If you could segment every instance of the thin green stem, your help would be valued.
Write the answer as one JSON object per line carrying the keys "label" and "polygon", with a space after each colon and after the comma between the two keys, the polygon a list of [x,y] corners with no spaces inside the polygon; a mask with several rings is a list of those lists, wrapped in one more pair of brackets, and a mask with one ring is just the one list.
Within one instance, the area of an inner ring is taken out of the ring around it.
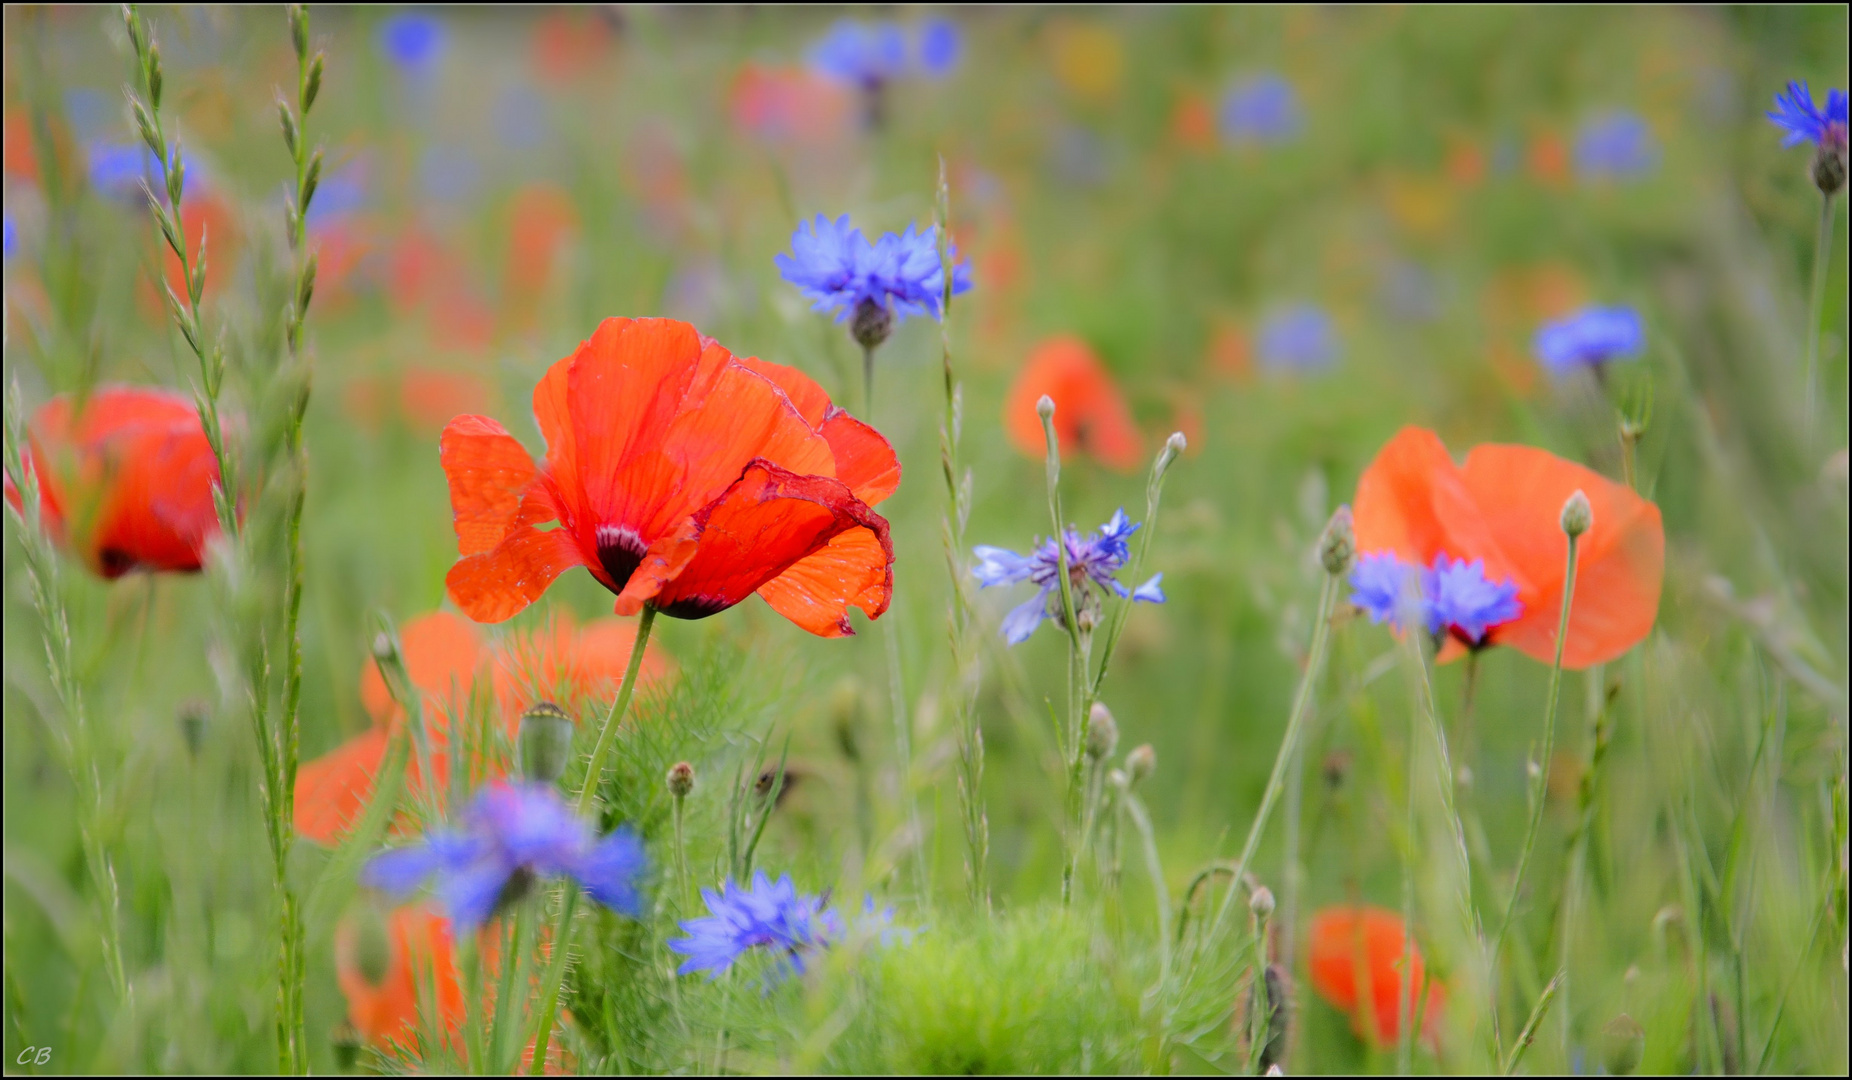
{"label": "thin green stem", "polygon": [[1568,536],[1568,542],[1562,604],[1545,712],[1543,742],[1537,775],[1531,786],[1531,804],[1529,818],[1508,900],[1488,958],[1489,969],[1488,978],[1495,1013],[1498,994],[1497,965],[1521,895],[1524,878],[1531,859],[1544,812],[1557,709],[1560,693],[1564,648],[1569,625],[1577,573],[1579,536]]}
{"label": "thin green stem", "polygon": [[656,615],[656,608],[646,604],[641,614],[622,684],[600,730],[589,761],[582,788],[576,802],[577,813],[582,818],[590,815],[597,791],[602,781],[604,761],[615,738],[616,732],[626,714],[636,687],[646,647]]}
{"label": "thin green stem", "polygon": [[1084,645],[1078,621],[1075,592],[1071,579],[1068,547],[1059,494],[1060,448],[1053,420],[1056,405],[1046,396],[1038,403],[1046,444],[1046,492],[1058,565],[1058,583],[1063,625],[1069,640],[1067,675],[1067,719],[1063,727],[1067,741],[1064,752],[1067,773],[1064,815],[1068,852],[1062,883],[1062,904],[1070,903],[1082,848],[1081,826],[1083,770],[1087,730]]}
{"label": "thin green stem", "polygon": [[1814,429],[1817,395],[1819,342],[1833,239],[1834,210],[1833,196],[1823,194],[1817,230],[1806,332],[1805,393],[1805,415],[1806,429],[1810,437]]}
{"label": "thin green stem", "polygon": [[[1415,862],[1419,850],[1417,808],[1417,760],[1419,749],[1420,709],[1411,710],[1405,763],[1406,811],[1401,884],[1401,908],[1403,944],[1398,972],[1397,1015],[1397,1072],[1405,1076],[1411,1073],[1414,1033],[1412,1021],[1416,989],[1414,976]],[[1422,648],[1412,632],[1407,635],[1414,649]]]}
{"label": "thin green stem", "polygon": [[1565,973],[1559,971],[1543,989],[1524,1027],[1521,1031],[1508,1057],[1502,1062],[1501,1071],[1504,1076],[1513,1074],[1526,1051],[1534,1041],[1536,1033],[1547,1014],[1554,998],[1565,977]]}
{"label": "thin green stem", "polygon": [[578,887],[569,880],[564,884],[560,913],[555,923],[551,939],[553,951],[542,979],[536,1022],[535,1049],[528,1075],[542,1076],[571,944],[574,914],[578,897]]}

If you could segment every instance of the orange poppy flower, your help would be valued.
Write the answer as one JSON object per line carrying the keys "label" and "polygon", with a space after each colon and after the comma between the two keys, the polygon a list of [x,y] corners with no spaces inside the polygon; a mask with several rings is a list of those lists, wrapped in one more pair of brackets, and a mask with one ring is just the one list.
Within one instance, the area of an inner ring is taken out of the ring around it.
{"label": "orange poppy flower", "polygon": [[[1422,1033],[1431,1043],[1437,1038],[1438,1024],[1446,1003],[1445,985],[1427,981],[1423,957],[1418,947],[1413,947],[1406,979],[1402,971],[1405,947],[1403,919],[1391,911],[1371,906],[1334,906],[1317,911],[1310,921],[1308,959],[1312,986],[1319,996],[1351,1017],[1354,1032],[1381,1045],[1394,1043],[1399,1039],[1404,995],[1412,1014],[1421,1013]],[[1419,996],[1425,983],[1425,1007]]]}
{"label": "orange poppy flower", "polygon": [[[211,194],[189,195],[182,201],[180,219],[185,236],[190,264],[197,266],[203,244],[206,252],[205,289],[209,292],[215,280],[223,280],[222,276],[233,263],[236,249],[235,226],[232,208],[220,197]],[[164,241],[160,241],[167,288],[183,299],[188,295],[186,278],[179,258]],[[165,312],[165,300],[160,300],[160,309]]]}
{"label": "orange poppy flower", "polygon": [[1055,401],[1054,427],[1064,456],[1083,451],[1109,467],[1122,472],[1134,471],[1142,463],[1141,440],[1128,406],[1117,385],[1088,345],[1076,335],[1061,335],[1043,341],[1033,352],[1007,395],[1004,417],[1006,430],[1012,442],[1025,453],[1040,459],[1046,452],[1042,423],[1035,406],[1045,394]]}
{"label": "orange poppy flower", "polygon": [[615,595],[617,614],[637,614],[647,605],[669,616],[696,620],[724,610],[756,592],[791,621],[821,637],[851,634],[850,605],[877,619],[886,610],[892,591],[892,551],[887,522],[869,507],[895,490],[901,470],[887,440],[834,405],[815,383],[795,369],[735,355],[679,320],[613,318],[546,374],[535,391],[534,407],[548,450],[539,464],[499,423],[470,414],[453,419],[441,438],[441,460],[448,477],[461,558],[446,577],[450,597],[480,623],[505,620],[535,601],[561,572],[581,565]]}
{"label": "orange poppy flower", "polygon": [[[218,479],[217,463],[190,398],[161,389],[116,385],[96,388],[78,411],[70,395],[54,397],[37,411],[29,427],[29,464],[38,478],[42,518],[48,530],[78,553],[93,572],[111,580],[137,568],[161,571],[198,571],[207,541],[218,529],[211,489]],[[22,498],[8,479],[5,496],[17,508]]]}
{"label": "orange poppy flower", "polygon": [[[1659,508],[1623,485],[1545,451],[1525,446],[1486,444],[1472,449],[1463,466],[1456,466],[1436,434],[1423,428],[1407,427],[1391,439],[1359,479],[1354,516],[1359,553],[1392,552],[1404,560],[1426,566],[1443,553],[1454,559],[1483,560],[1488,579],[1516,583],[1523,614],[1488,630],[1487,643],[1508,645],[1546,664],[1554,659],[1567,549],[1559,521],[1563,503],[1578,489],[1588,495],[1593,511],[1593,526],[1580,538],[1577,581],[1563,659],[1565,668],[1581,669],[1618,658],[1650,632],[1656,617],[1664,570],[1664,534]],[[1464,649],[1451,643],[1443,659]]]}
{"label": "orange poppy flower", "polygon": [[[556,618],[544,627],[515,635],[494,647],[484,645],[474,624],[449,612],[435,612],[409,620],[400,629],[401,653],[410,682],[425,696],[432,781],[440,787],[449,781],[449,722],[465,710],[478,679],[486,677],[506,731],[514,737],[522,711],[541,700],[567,702],[612,696],[621,683],[635,636],[635,624],[603,618],[578,629],[567,615]],[[323,756],[299,767],[294,818],[298,834],[332,847],[360,816],[372,794],[374,779],[388,752],[391,733],[404,716],[374,664],[364,666],[359,687],[361,702],[375,725]],[[647,647],[638,682],[643,686],[667,675],[672,667],[657,643]],[[425,783],[416,755],[407,761],[406,790],[417,793]]]}
{"label": "orange poppy flower", "polygon": [[729,86],[727,100],[731,122],[740,132],[763,140],[785,142],[814,147],[836,141],[852,129],[853,101],[847,89],[803,67],[772,67],[750,62],[742,67]]}

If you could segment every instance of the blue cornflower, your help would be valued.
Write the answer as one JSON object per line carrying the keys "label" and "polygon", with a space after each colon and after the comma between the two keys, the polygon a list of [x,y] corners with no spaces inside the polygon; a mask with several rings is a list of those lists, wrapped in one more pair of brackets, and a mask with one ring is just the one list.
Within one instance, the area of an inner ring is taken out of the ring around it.
{"label": "blue cornflower", "polygon": [[[96,139],[85,147],[88,181],[98,192],[112,198],[136,201],[142,200],[142,184],[144,180],[158,189],[165,175],[159,159],[142,143],[116,143]],[[188,178],[197,178],[198,172],[193,161],[187,160]]]}
{"label": "blue cornflower", "polygon": [[1523,610],[1514,582],[1492,580],[1486,575],[1483,560],[1456,560],[1440,552],[1429,567],[1418,567],[1405,562],[1390,551],[1364,554],[1351,573],[1352,602],[1377,623],[1387,622],[1398,632],[1417,624],[1436,637],[1448,633],[1474,648],[1484,645],[1489,629],[1519,617]]}
{"label": "blue cornflower", "polygon": [[642,842],[633,831],[623,827],[600,839],[570,810],[551,786],[497,784],[485,788],[464,812],[462,830],[433,832],[423,843],[382,852],[369,861],[362,874],[362,883],[397,894],[408,894],[434,875],[438,878],[437,892],[453,922],[464,932],[481,925],[502,903],[519,895],[537,877],[564,876],[575,878],[596,901],[634,918],[641,910],[640,880],[648,864]]}
{"label": "blue cornflower", "polygon": [[1436,635],[1448,633],[1475,647],[1483,644],[1489,628],[1518,618],[1523,611],[1515,583],[1508,581],[1491,581],[1486,574],[1483,560],[1453,560],[1443,553],[1437,554],[1432,566],[1422,571],[1421,588],[1426,597],[1426,621],[1429,632]]}
{"label": "blue cornflower", "polygon": [[1769,120],[1785,132],[1783,147],[1791,147],[1808,141],[1824,149],[1846,151],[1848,136],[1848,98],[1845,91],[1829,88],[1824,109],[1817,107],[1806,80],[1790,81],[1785,92],[1775,96],[1775,110],[1766,114]]}
{"label": "blue cornflower", "polygon": [[936,78],[949,74],[957,64],[962,51],[962,40],[956,23],[944,18],[929,18],[920,25],[917,34],[916,50],[919,69],[926,76]]}
{"label": "blue cornflower", "polygon": [[17,228],[11,215],[7,213],[4,217],[4,258],[10,260],[14,255],[17,245]]}
{"label": "blue cornflower", "polygon": [[813,67],[824,76],[860,86],[878,85],[901,76],[906,70],[908,52],[906,34],[898,24],[891,22],[872,24],[845,19],[837,21],[812,48],[810,58]]}
{"label": "blue cornflower", "polygon": [[1270,73],[1251,76],[1236,82],[1225,93],[1220,106],[1219,126],[1224,138],[1234,142],[1274,143],[1287,141],[1298,134],[1302,125],[1301,110],[1292,84],[1279,75]]}
{"label": "blue cornflower", "polygon": [[1533,350],[1540,362],[1555,375],[1566,375],[1579,368],[1587,367],[1599,374],[1609,361],[1637,357],[1644,349],[1644,325],[1639,315],[1632,307],[1587,307],[1565,318],[1544,324],[1534,335]]}
{"label": "blue cornflower", "polygon": [[1262,322],[1257,335],[1257,350],[1263,365],[1274,370],[1311,371],[1327,368],[1335,361],[1339,352],[1339,341],[1335,325],[1327,313],[1312,303],[1299,303],[1276,311]]}
{"label": "blue cornflower", "polygon": [[364,163],[354,162],[334,170],[323,178],[315,191],[315,196],[308,209],[307,222],[311,228],[334,223],[350,216],[362,209],[367,201],[366,170]]}
{"label": "blue cornflower", "polygon": [[705,970],[711,979],[717,977],[752,949],[765,948],[799,974],[803,973],[806,952],[824,947],[840,937],[844,929],[837,913],[826,909],[827,897],[800,895],[788,874],[772,884],[763,871],[757,871],[749,888],[741,888],[730,879],[718,890],[701,890],[710,915],[680,922],[680,929],[689,936],[666,942],[671,950],[688,957],[677,970],[681,975]]}
{"label": "blue cornflower", "polygon": [[[1000,631],[1011,646],[1027,639],[1044,619],[1062,619],[1059,579],[1060,552],[1053,538],[1040,541],[1028,555],[992,546],[977,546],[973,551],[979,561],[972,571],[982,587],[1014,584],[1027,581],[1039,587],[1036,596],[1012,610],[1003,620]],[[1085,536],[1070,526],[1065,531],[1069,577],[1077,614],[1090,604],[1097,608],[1096,587],[1133,600],[1154,603],[1165,603],[1160,572],[1129,592],[1114,576],[1130,558],[1126,539],[1141,526],[1128,521],[1122,508],[1092,536]]]}
{"label": "blue cornflower", "polygon": [[[944,282],[938,251],[937,226],[921,231],[911,224],[903,234],[886,233],[871,246],[846,214],[833,222],[819,214],[813,222],[802,223],[792,236],[792,254],[774,257],[782,276],[814,301],[813,310],[836,312],[836,322],[861,315],[863,306],[900,318],[928,314],[939,318]],[[958,264],[955,245],[950,252],[954,262],[953,295],[968,291],[972,284],[968,264]]]}
{"label": "blue cornflower", "polygon": [[407,73],[416,74],[431,69],[440,57],[444,44],[445,28],[438,18],[420,11],[403,11],[390,16],[379,27],[379,44],[386,57],[396,66]]}
{"label": "blue cornflower", "polygon": [[1637,178],[1649,172],[1657,165],[1660,154],[1658,145],[1647,122],[1637,114],[1618,110],[1601,114],[1586,121],[1577,132],[1574,155],[1578,173],[1586,180]]}

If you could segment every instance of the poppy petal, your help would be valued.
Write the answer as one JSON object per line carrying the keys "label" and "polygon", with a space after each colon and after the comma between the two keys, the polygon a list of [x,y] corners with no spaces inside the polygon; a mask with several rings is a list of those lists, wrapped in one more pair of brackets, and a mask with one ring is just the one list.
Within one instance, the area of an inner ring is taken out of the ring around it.
{"label": "poppy petal", "polygon": [[892,596],[892,552],[885,536],[885,521],[880,532],[857,528],[834,536],[825,547],[802,559],[756,591],[775,610],[808,632],[827,638],[854,634],[846,613],[849,606],[858,607],[872,620],[885,613]]}
{"label": "poppy petal", "polygon": [[445,576],[449,597],[474,621],[488,623],[505,621],[538,599],[555,578],[570,568],[588,564],[572,533],[563,528],[543,531],[517,526],[491,551],[460,559]]}
{"label": "poppy petal", "polygon": [[[886,522],[853,495],[842,482],[829,477],[801,475],[762,459],[753,461],[735,485],[696,516],[699,548],[679,574],[665,584],[655,601],[662,613],[683,618],[701,618],[732,606],[825,545],[837,535],[859,528],[875,533],[885,560],[892,558]],[[859,580],[850,580],[835,589],[844,604],[868,593]],[[816,597],[820,603],[829,603],[830,597]]]}
{"label": "poppy petal", "polygon": [[492,550],[506,536],[522,506],[522,496],[536,475],[536,466],[525,448],[497,422],[480,415],[457,416],[444,428],[440,441],[440,462],[447,476],[460,555],[469,556]]}
{"label": "poppy petal", "polygon": [[1076,335],[1060,335],[1042,342],[1032,353],[1009,393],[1004,412],[1005,427],[1012,441],[1024,453],[1040,459],[1045,453],[1045,439],[1036,405],[1044,394],[1056,403],[1054,425],[1063,455],[1084,452],[1111,468],[1122,472],[1135,470],[1142,462],[1141,439],[1121,390],[1089,346]]}
{"label": "poppy petal", "polygon": [[871,427],[833,405],[819,429],[828,442],[835,459],[835,476],[849,487],[858,499],[871,506],[880,503],[897,489],[901,478],[901,467],[896,454],[887,440]]}
{"label": "poppy petal", "polygon": [[1473,449],[1463,469],[1464,482],[1501,548],[1519,568],[1531,587],[1520,594],[1526,609],[1518,620],[1495,629],[1494,638],[1546,664],[1554,659],[1567,546],[1559,521],[1563,503],[1578,489],[1588,495],[1594,522],[1580,542],[1578,574],[1564,654],[1564,667],[1581,669],[1618,658],[1649,633],[1656,619],[1664,572],[1664,531],[1659,508],[1630,489],[1580,465],[1533,447],[1490,444]]}
{"label": "poppy petal", "polygon": [[389,737],[384,728],[372,728],[325,755],[302,764],[298,770],[294,804],[294,829],[300,835],[322,846],[334,846],[359,817],[372,792],[374,778],[384,759]]}
{"label": "poppy petal", "polygon": [[770,380],[787,396],[803,418],[813,428],[821,427],[833,405],[827,393],[815,381],[797,368],[752,357],[736,357],[737,362]]}
{"label": "poppy petal", "polygon": [[[440,702],[425,714],[436,740],[446,736],[442,726],[456,705],[467,697],[483,657],[483,645],[473,623],[443,610],[417,616],[399,627],[401,654],[409,679],[416,689]],[[402,713],[375,664],[369,661],[362,669],[359,690],[362,704],[376,724],[385,725]]]}
{"label": "poppy petal", "polygon": [[1483,559],[1488,578],[1518,582],[1521,596],[1529,581],[1520,565],[1507,556],[1480,511],[1461,474],[1438,436],[1430,430],[1412,426],[1403,428],[1379,452],[1359,480],[1352,512],[1359,553],[1392,552],[1406,561],[1426,566],[1441,552],[1456,558]]}

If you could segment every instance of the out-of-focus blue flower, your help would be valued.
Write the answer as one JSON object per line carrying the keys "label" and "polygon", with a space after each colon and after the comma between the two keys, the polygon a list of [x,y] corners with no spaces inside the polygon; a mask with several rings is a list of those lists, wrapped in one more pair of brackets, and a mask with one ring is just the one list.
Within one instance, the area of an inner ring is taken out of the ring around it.
{"label": "out-of-focus blue flower", "polygon": [[937,78],[948,74],[956,67],[962,51],[962,39],[956,23],[940,17],[926,19],[918,28],[916,49],[919,69],[927,76]]}
{"label": "out-of-focus blue flower", "polygon": [[379,43],[382,51],[393,64],[409,74],[419,74],[434,68],[441,55],[445,41],[445,29],[438,17],[416,10],[395,13],[383,21],[379,30]]}
{"label": "out-of-focus blue flower", "polygon": [[9,260],[14,256],[17,245],[17,228],[14,220],[10,214],[4,216],[4,258]]}
{"label": "out-of-focus blue flower", "polygon": [[1565,375],[1584,367],[1598,369],[1612,360],[1632,358],[1640,354],[1644,346],[1644,326],[1635,309],[1622,306],[1606,308],[1594,307],[1585,308],[1563,319],[1547,323],[1538,329],[1533,340],[1533,351],[1541,363],[1555,375]]}
{"label": "out-of-focus blue flower", "polygon": [[688,957],[677,970],[682,975],[704,970],[712,980],[753,949],[763,949],[777,957],[783,965],[801,974],[806,962],[806,953],[824,947],[842,934],[841,918],[825,908],[826,897],[799,894],[788,874],[773,883],[759,870],[747,889],[728,879],[719,891],[703,888],[702,893],[710,915],[679,923],[686,937],[667,941],[670,950]]}
{"label": "out-of-focus blue flower", "polygon": [[[1043,620],[1063,617],[1060,593],[1060,550],[1053,538],[1039,541],[1028,555],[984,544],[973,548],[978,561],[972,572],[982,588],[1029,582],[1039,587],[1036,595],[1007,614],[1001,625],[1001,633],[1011,646],[1028,639]],[[1129,522],[1121,508],[1093,536],[1084,536],[1071,526],[1064,530],[1070,585],[1077,614],[1096,587],[1123,598],[1152,603],[1165,603],[1160,572],[1130,591],[1115,576],[1130,558],[1127,540],[1141,525]]]}
{"label": "out-of-focus blue flower", "polygon": [[[87,175],[91,186],[108,197],[136,201],[142,200],[142,184],[144,180],[158,189],[165,174],[159,159],[142,143],[116,143],[97,140],[86,146]],[[188,180],[196,179],[198,174],[194,161],[187,160]]]}
{"label": "out-of-focus blue flower", "polygon": [[1351,574],[1352,603],[1369,615],[1374,623],[1389,623],[1398,633],[1417,624],[1433,635],[1449,634],[1474,647],[1482,646],[1490,629],[1519,617],[1523,611],[1515,582],[1492,580],[1486,575],[1483,560],[1456,560],[1440,552],[1429,567],[1415,567],[1388,551],[1363,554]]}
{"label": "out-of-focus blue flower", "polygon": [[635,833],[622,827],[600,840],[563,802],[551,786],[494,784],[484,789],[464,812],[461,830],[434,832],[422,843],[382,852],[369,861],[362,874],[362,883],[397,894],[407,894],[435,875],[437,893],[460,932],[480,926],[504,900],[514,897],[537,877],[567,876],[576,879],[594,899],[608,907],[634,917],[641,911],[640,881],[648,864],[642,843]]}
{"label": "out-of-focus blue flower", "polygon": [[1574,156],[1578,173],[1584,180],[1629,179],[1645,176],[1657,166],[1661,154],[1648,122],[1637,114],[1625,111],[1611,111],[1591,118],[1579,128],[1575,141]]}
{"label": "out-of-focus blue flower", "polygon": [[1845,91],[1829,88],[1824,109],[1816,105],[1807,82],[1799,80],[1788,83],[1786,91],[1775,96],[1775,110],[1766,114],[1769,120],[1784,132],[1783,147],[1790,147],[1809,141],[1817,146],[1845,151],[1848,138],[1848,98]]}
{"label": "out-of-focus blue flower", "polygon": [[[920,232],[911,224],[903,234],[886,233],[871,246],[845,215],[833,222],[819,214],[813,222],[801,224],[792,236],[792,254],[778,254],[774,260],[782,276],[814,301],[813,310],[835,312],[838,323],[850,317],[866,301],[900,318],[928,314],[939,318],[944,282],[937,246],[936,226]],[[968,264],[958,264],[955,246],[950,253],[954,264],[953,295],[968,291],[972,284]]]}
{"label": "out-of-focus blue flower", "polygon": [[318,185],[308,211],[307,224],[312,228],[334,223],[364,208],[367,195],[365,180],[366,168],[361,162],[351,162],[327,174]]}
{"label": "out-of-focus blue flower", "polygon": [[811,63],[818,72],[830,78],[860,86],[875,86],[905,75],[908,63],[907,35],[898,24],[891,22],[871,24],[845,19],[835,23],[813,47],[810,54]]}
{"label": "out-of-focus blue flower", "polygon": [[1273,370],[1314,371],[1330,367],[1338,357],[1340,345],[1335,325],[1324,309],[1308,303],[1298,303],[1276,311],[1263,320],[1257,334],[1257,351],[1263,365]]}
{"label": "out-of-focus blue flower", "polygon": [[1483,560],[1453,560],[1443,553],[1436,556],[1433,564],[1422,572],[1421,587],[1426,599],[1425,610],[1427,629],[1433,634],[1450,633],[1473,647],[1482,644],[1490,627],[1516,619],[1523,613],[1523,606],[1517,598],[1517,585],[1511,581],[1494,582],[1486,576]]}
{"label": "out-of-focus blue flower", "polygon": [[1281,75],[1266,73],[1247,77],[1234,83],[1224,94],[1219,111],[1219,125],[1224,138],[1237,143],[1277,143],[1289,140],[1299,133],[1303,122],[1301,110],[1293,86]]}

